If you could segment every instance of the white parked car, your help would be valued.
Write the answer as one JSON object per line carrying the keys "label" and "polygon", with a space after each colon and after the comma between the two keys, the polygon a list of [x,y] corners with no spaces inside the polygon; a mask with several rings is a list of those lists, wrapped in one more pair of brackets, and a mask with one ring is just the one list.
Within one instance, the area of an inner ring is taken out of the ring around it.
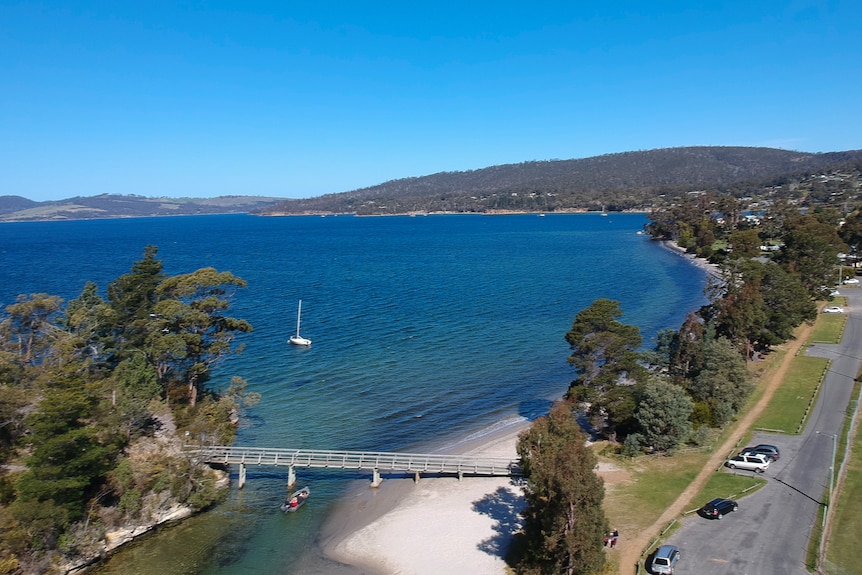
{"label": "white parked car", "polygon": [[842,283],[846,285],[856,285],[860,283],[860,280],[856,278],[849,278],[845,280],[844,279]]}
{"label": "white parked car", "polygon": [[766,456],[759,454],[753,455],[737,455],[726,461],[725,465],[731,469],[738,469],[751,470],[757,472],[762,473],[769,467],[770,461]]}
{"label": "white parked car", "polygon": [[823,313],[844,313],[844,311],[843,307],[839,306],[828,306],[823,309]]}

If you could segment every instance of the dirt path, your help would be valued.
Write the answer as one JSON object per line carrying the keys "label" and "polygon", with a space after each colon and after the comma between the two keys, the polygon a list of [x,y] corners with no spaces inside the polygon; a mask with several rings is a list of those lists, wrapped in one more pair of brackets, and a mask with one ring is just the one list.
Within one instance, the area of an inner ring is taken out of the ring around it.
{"label": "dirt path", "polygon": [[793,358],[808,339],[812,326],[805,324],[795,334],[797,338],[784,346],[787,352],[781,364],[765,381],[764,394],[754,407],[740,420],[735,430],[714,453],[698,475],[676,500],[652,525],[627,541],[625,546],[620,551],[620,575],[626,575],[637,572],[635,566],[638,562],[641,553],[652,540],[660,534],[661,530],[682,513],[689,508],[692,499],[702,488],[714,471],[720,466],[726,455],[749,429],[765,408],[777,388],[781,384]]}

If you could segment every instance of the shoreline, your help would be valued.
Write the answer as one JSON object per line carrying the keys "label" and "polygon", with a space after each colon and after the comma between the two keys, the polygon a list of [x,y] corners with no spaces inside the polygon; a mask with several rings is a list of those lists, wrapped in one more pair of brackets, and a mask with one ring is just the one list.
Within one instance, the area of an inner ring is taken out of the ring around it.
{"label": "shoreline", "polygon": [[694,266],[705,271],[708,275],[720,280],[721,276],[720,270],[718,266],[709,262],[708,260],[687,252],[684,248],[681,248],[674,240],[658,240],[663,247],[687,259]]}
{"label": "shoreline", "polygon": [[[384,480],[378,488],[359,484],[340,500],[325,522],[319,540],[324,557],[365,573],[434,574],[445,572],[468,572],[478,574],[504,573],[506,565],[503,558],[515,533],[520,527],[519,513],[524,507],[523,493],[510,477],[468,477],[459,481],[456,477],[424,477],[417,483],[410,477],[395,476]],[[518,435],[531,425],[528,420],[519,417],[487,433],[470,434],[439,449],[451,453],[517,458],[516,449]]]}

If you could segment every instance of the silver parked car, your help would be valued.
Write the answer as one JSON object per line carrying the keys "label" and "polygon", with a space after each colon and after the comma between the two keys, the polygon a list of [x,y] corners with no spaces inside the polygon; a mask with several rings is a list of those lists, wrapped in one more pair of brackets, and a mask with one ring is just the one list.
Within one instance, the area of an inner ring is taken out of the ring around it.
{"label": "silver parked car", "polygon": [[678,547],[671,545],[662,545],[656,552],[650,564],[650,572],[654,574],[665,575],[672,575],[674,568],[680,557],[680,551]]}
{"label": "silver parked car", "polygon": [[748,455],[737,455],[726,461],[725,465],[731,469],[737,469],[751,470],[757,472],[762,473],[769,467],[770,461],[765,455],[759,454],[750,454]]}

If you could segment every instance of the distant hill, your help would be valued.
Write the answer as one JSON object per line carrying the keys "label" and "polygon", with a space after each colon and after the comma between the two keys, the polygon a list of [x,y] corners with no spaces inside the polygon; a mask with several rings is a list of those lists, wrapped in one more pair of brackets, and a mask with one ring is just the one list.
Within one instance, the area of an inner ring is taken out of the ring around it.
{"label": "distant hill", "polygon": [[208,199],[186,198],[162,198],[109,194],[38,203],[18,196],[0,196],[0,221],[28,221],[241,213],[267,215],[322,214],[334,213],[368,215],[419,213],[488,213],[512,211],[646,210],[664,201],[662,196],[710,189],[740,196],[757,194],[759,190],[784,186],[799,191],[808,189],[831,201],[852,199],[845,190],[858,193],[862,171],[862,150],[816,154],[759,147],[682,147],[610,154],[583,159],[536,161],[493,166],[471,171],[438,173],[426,176],[393,180],[371,187],[305,199],[287,200],[280,198],[249,196],[226,196]]}
{"label": "distant hill", "polygon": [[17,196],[0,196],[0,221],[26,221],[69,220],[177,215],[194,215],[240,213],[246,213],[278,203],[282,198],[247,196],[226,196],[208,199],[188,198],[151,198],[135,195],[104,194],[90,197],[76,197],[65,200],[40,202],[36,202]]}
{"label": "distant hill", "polygon": [[758,147],[681,147],[611,154],[583,159],[524,162],[461,172],[444,172],[426,176],[394,180],[370,187],[308,199],[286,200],[259,211],[265,215],[278,215],[312,213],[354,213],[363,215],[426,212],[561,211],[586,210],[632,210],[649,208],[661,194],[706,189],[731,191],[745,183],[759,183],[851,165],[862,166],[862,150],[816,154]]}

